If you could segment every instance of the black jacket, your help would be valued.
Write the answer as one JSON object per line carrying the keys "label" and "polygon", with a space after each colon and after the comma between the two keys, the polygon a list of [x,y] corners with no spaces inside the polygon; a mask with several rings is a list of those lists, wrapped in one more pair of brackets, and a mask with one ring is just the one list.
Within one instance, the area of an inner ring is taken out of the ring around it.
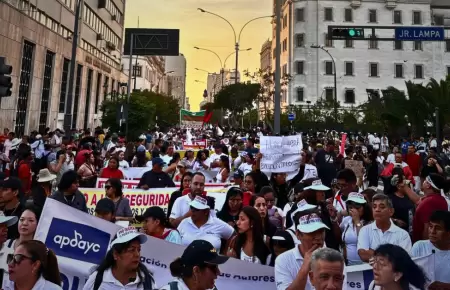
{"label": "black jacket", "polygon": [[139,189],[142,185],[146,185],[150,188],[160,188],[171,187],[175,187],[174,183],[168,174],[164,172],[161,172],[157,173],[152,170],[145,172],[141,178],[139,183],[138,185]]}
{"label": "black jacket", "polygon": [[84,195],[78,190],[76,192],[72,201],[65,198],[63,193],[58,190],[53,194],[49,197],[56,200],[62,203],[70,206],[76,209],[80,210],[89,214]]}

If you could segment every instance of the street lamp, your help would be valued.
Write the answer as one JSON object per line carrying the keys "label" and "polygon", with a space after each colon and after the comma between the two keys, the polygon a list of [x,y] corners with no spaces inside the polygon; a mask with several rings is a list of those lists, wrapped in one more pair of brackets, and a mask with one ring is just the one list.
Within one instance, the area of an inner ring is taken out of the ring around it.
{"label": "street lamp", "polygon": [[207,72],[205,73],[212,74],[208,71],[203,69],[195,68],[195,70],[200,71]]}
{"label": "street lamp", "polygon": [[327,53],[330,57],[332,61],[334,69],[333,68],[334,82],[334,106],[333,104],[334,110],[334,118],[337,125],[338,121],[337,104],[337,76],[335,60],[334,59],[330,52],[322,46],[318,45],[311,45],[311,48],[318,49],[320,49]]}
{"label": "street lamp", "polygon": [[[224,62],[224,66],[226,66],[226,63],[229,57],[235,54],[236,53],[235,51],[233,52],[226,57]],[[249,51],[253,49],[251,48],[246,48],[248,49],[238,50],[241,51]]]}
{"label": "street lamp", "polygon": [[203,81],[197,80],[193,81],[197,83],[201,83],[205,84],[205,82]]}
{"label": "street lamp", "polygon": [[275,16],[274,15],[258,17],[250,20],[246,23],[244,24],[239,33],[237,37],[236,31],[230,21],[229,21],[225,18],[219,15],[212,12],[207,11],[201,8],[197,8],[200,12],[210,14],[219,18],[227,22],[233,31],[234,35],[235,51],[236,55],[235,62],[235,83],[239,83],[238,82],[237,74],[238,72],[239,50],[240,40],[243,29],[250,23],[256,20],[258,20],[264,18],[272,18]]}
{"label": "street lamp", "polygon": [[167,71],[169,72],[165,72],[159,77],[157,85],[157,93],[160,93],[160,85],[159,87],[161,79],[169,74],[176,72],[174,71]]}

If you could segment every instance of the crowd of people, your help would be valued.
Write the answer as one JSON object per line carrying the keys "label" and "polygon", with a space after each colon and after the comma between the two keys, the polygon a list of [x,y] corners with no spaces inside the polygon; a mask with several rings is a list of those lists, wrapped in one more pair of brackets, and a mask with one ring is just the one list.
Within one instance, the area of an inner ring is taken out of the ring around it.
{"label": "crowd of people", "polygon": [[[4,270],[3,289],[62,289],[56,256],[46,245],[33,239],[45,201],[49,198],[84,212],[89,213],[85,197],[79,188],[95,188],[98,178],[105,178],[105,198],[98,200],[95,207],[95,216],[112,223],[140,224],[139,228],[125,227],[117,232],[104,259],[92,272],[83,289],[156,289],[154,276],[140,260],[141,245],[150,237],[185,246],[184,254],[172,262],[169,268],[175,280],[159,289],[170,290],[180,289],[199,290],[213,289],[220,272],[218,267],[230,258],[274,267],[275,287],[279,290],[304,289],[346,289],[344,267],[367,263],[373,267],[374,278],[370,290],[420,289],[441,290],[450,289],[450,219],[448,194],[450,190],[449,141],[445,140],[440,145],[433,136],[426,144],[423,138],[390,143],[386,135],[369,134],[365,137],[325,133],[304,136],[300,164],[296,174],[261,172],[260,165],[264,155],[259,149],[259,138],[267,133],[257,129],[249,132],[181,130],[172,129],[162,134],[156,129],[146,132],[132,142],[117,134],[108,134],[98,127],[93,134],[89,130],[67,133],[59,129],[24,136],[20,139],[6,129],[0,139],[2,170],[0,177],[0,268]],[[124,195],[123,180],[131,167],[149,168],[141,177],[137,186],[146,195],[154,188],[178,188],[171,194],[167,209],[155,206],[147,208],[142,215],[134,215],[129,201]],[[226,189],[224,205],[219,208],[215,199],[206,192],[207,176],[214,176],[213,182],[223,184]],[[435,255],[433,280],[415,263],[414,258]],[[347,166],[347,160],[360,161],[362,172],[356,172]],[[206,148],[192,149],[195,139],[207,139]]]}

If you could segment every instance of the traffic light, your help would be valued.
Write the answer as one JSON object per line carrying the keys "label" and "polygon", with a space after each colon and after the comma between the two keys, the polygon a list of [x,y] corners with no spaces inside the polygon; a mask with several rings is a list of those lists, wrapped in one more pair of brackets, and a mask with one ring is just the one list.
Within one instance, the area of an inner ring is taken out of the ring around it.
{"label": "traffic light", "polygon": [[7,97],[11,96],[12,92],[11,91],[12,86],[11,77],[9,76],[12,72],[12,66],[6,64],[6,58],[4,57],[0,57],[0,98],[3,97]]}
{"label": "traffic light", "polygon": [[364,39],[364,29],[362,28],[333,28],[332,31],[332,38],[335,39]]}

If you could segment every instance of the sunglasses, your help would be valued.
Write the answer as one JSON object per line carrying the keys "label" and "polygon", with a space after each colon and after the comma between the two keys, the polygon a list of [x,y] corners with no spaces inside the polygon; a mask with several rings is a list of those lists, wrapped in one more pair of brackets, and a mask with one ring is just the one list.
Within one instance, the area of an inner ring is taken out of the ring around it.
{"label": "sunglasses", "polygon": [[24,255],[20,254],[8,254],[7,257],[7,264],[12,265],[18,265],[24,260],[29,260],[33,261],[33,259]]}

